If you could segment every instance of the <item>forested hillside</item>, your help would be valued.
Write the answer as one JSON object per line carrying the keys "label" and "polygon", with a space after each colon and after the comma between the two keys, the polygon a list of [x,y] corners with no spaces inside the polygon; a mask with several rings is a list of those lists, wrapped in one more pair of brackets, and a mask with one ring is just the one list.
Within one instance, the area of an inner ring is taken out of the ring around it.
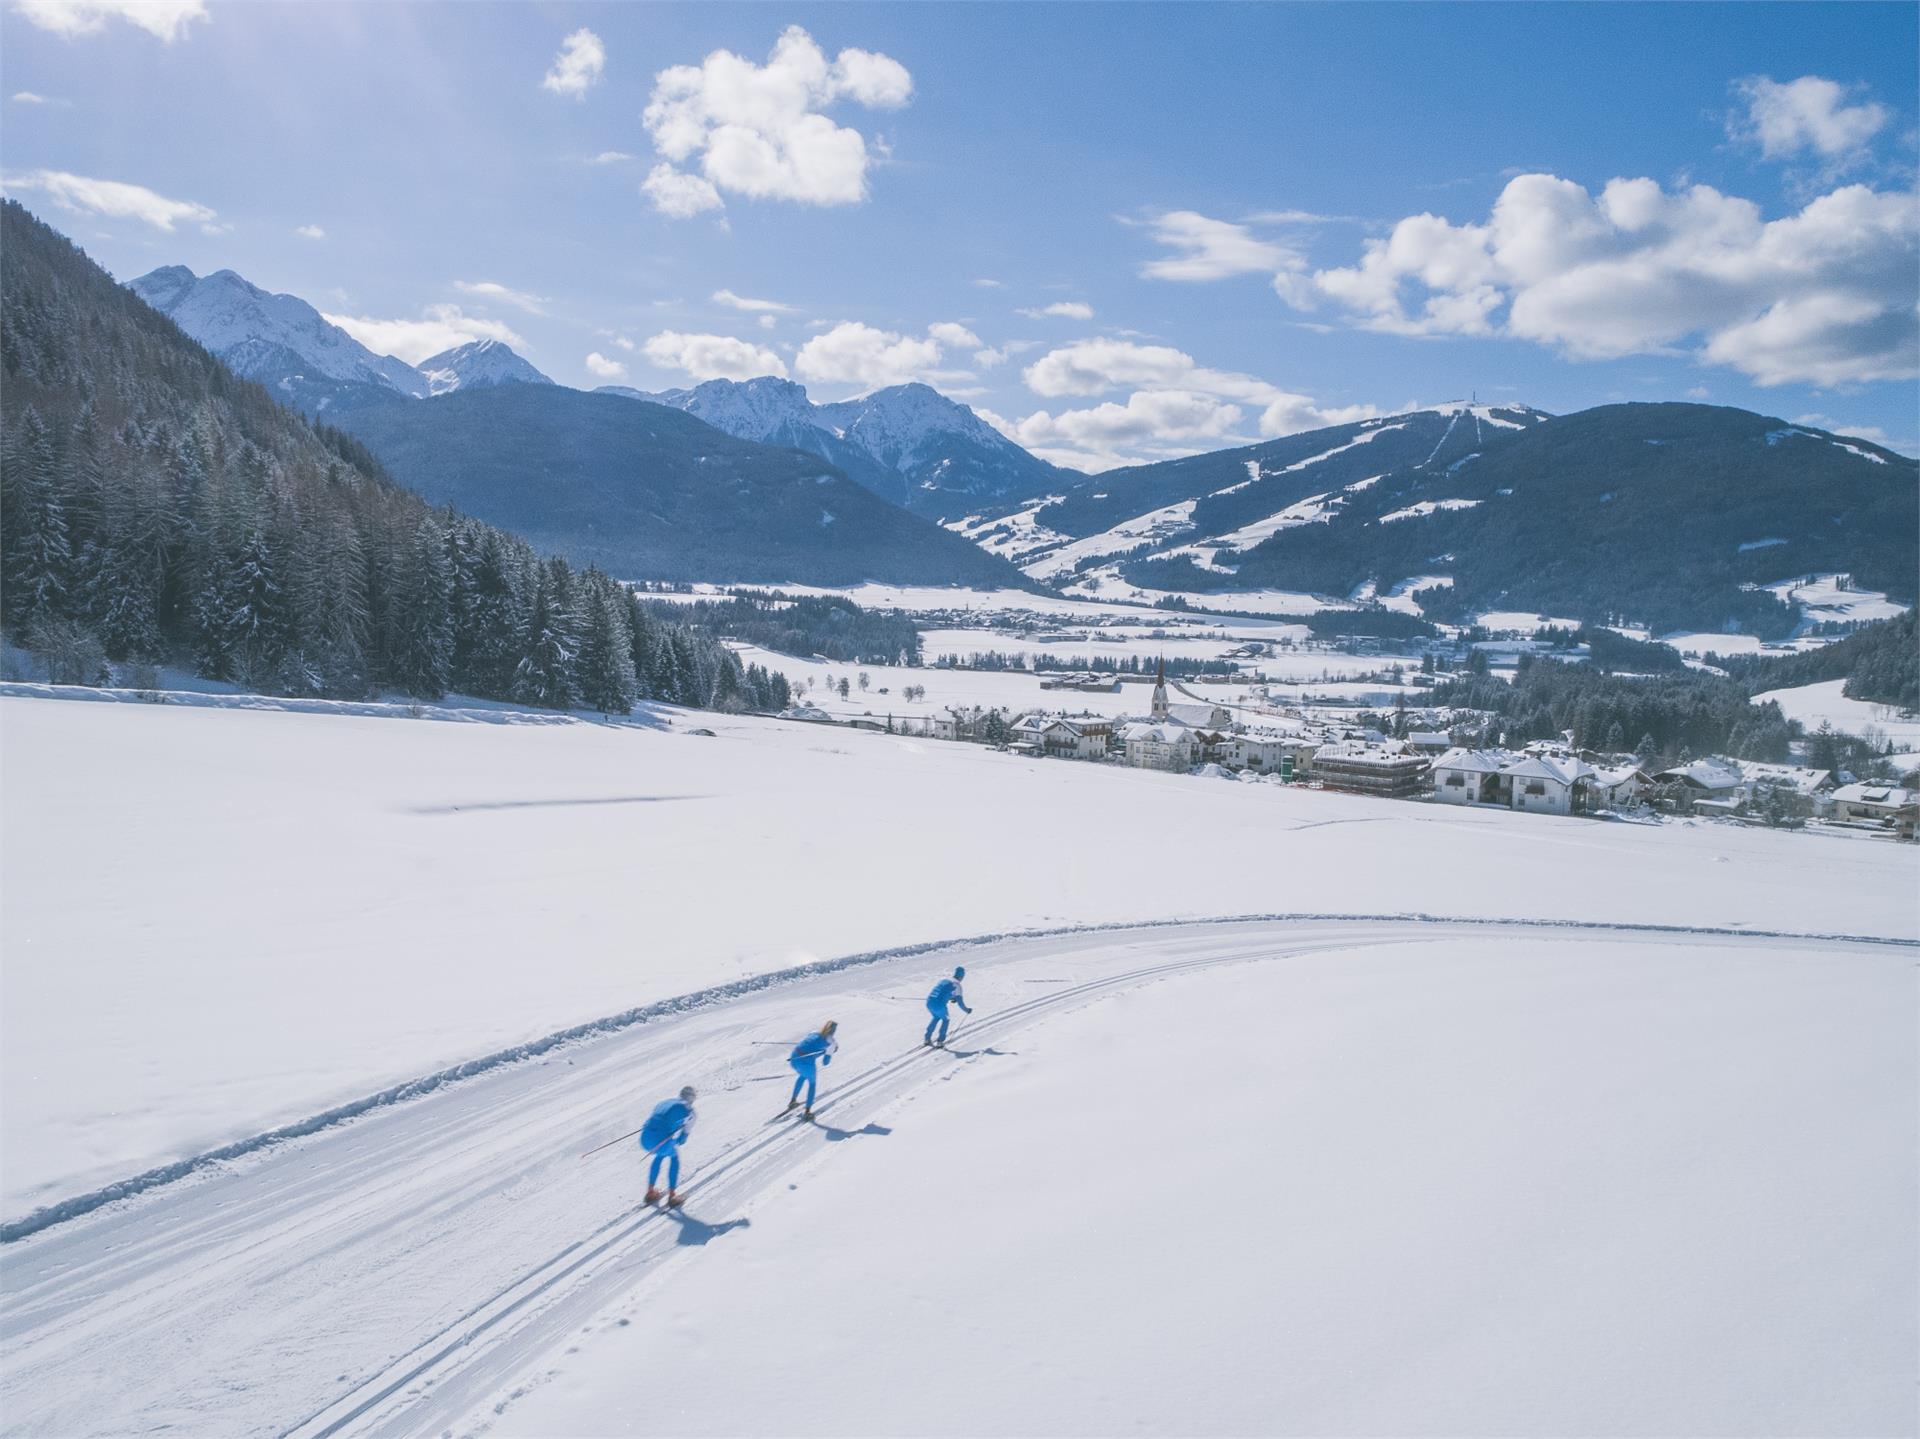
{"label": "forested hillside", "polygon": [[449,689],[540,705],[624,712],[640,697],[700,705],[778,706],[787,702],[783,679],[743,668],[719,643],[650,615],[604,574],[539,557],[524,540],[400,490],[355,439],[310,423],[225,367],[49,227],[9,200],[0,214],[0,291],[4,337],[4,514],[0,516],[6,630],[90,683],[102,660],[188,663],[203,676],[274,694],[358,697],[380,689],[431,698]]}
{"label": "forested hillside", "polygon": [[599,564],[622,577],[838,585],[878,579],[896,583],[1028,587],[1030,582],[1005,562],[874,495],[811,453],[734,438],[676,409],[611,394],[585,393],[556,386],[512,385],[354,411],[342,418],[403,483],[435,502],[452,503],[584,563]]}
{"label": "forested hillside", "polygon": [[1216,554],[1211,568],[1185,553],[1140,558],[1122,567],[1127,579],[1153,588],[1221,592],[1268,587],[1344,596],[1371,581],[1383,595],[1400,583],[1433,579],[1417,596],[1431,617],[1456,620],[1487,609],[1529,609],[1595,623],[1626,620],[1663,633],[1679,629],[1738,630],[1774,639],[1792,632],[1801,616],[1765,586],[1789,578],[1824,572],[1849,572],[1858,585],[1913,603],[1920,564],[1920,465],[1872,444],[1739,410],[1690,404],[1633,404],[1602,407],[1537,423],[1475,453],[1389,472],[1363,490],[1347,492],[1325,521],[1282,528],[1244,551]]}
{"label": "forested hillside", "polygon": [[1844,678],[1843,693],[1850,698],[1920,710],[1920,627],[1914,610],[1901,617],[1869,625],[1829,645],[1795,655],[1774,657],[1740,657],[1721,661],[1731,672],[1757,693]]}

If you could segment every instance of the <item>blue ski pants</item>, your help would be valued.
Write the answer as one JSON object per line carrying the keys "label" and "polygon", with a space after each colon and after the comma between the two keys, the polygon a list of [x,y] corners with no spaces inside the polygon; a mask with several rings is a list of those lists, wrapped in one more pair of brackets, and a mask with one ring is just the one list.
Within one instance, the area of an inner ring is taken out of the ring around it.
{"label": "blue ski pants", "polygon": [[930,1002],[926,1005],[931,1015],[923,1042],[932,1043],[936,1042],[936,1027],[937,1029],[937,1042],[944,1043],[947,1036],[950,1018],[948,1005]]}
{"label": "blue ski pants", "polygon": [[805,1107],[809,1109],[813,1107],[817,1086],[817,1063],[811,1059],[788,1061],[796,1073],[796,1077],[790,1099],[798,1099],[804,1086],[805,1092]]}
{"label": "blue ski pants", "polygon": [[680,1170],[679,1140],[671,1140],[651,1151],[652,1159],[648,1175],[649,1188],[657,1187],[657,1182],[663,1162],[668,1164],[668,1189],[677,1189]]}

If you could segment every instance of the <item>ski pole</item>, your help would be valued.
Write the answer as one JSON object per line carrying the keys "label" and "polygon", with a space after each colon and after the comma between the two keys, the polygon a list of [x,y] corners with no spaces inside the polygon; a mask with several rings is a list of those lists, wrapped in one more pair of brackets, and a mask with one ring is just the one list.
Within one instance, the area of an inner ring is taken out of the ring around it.
{"label": "ski pole", "polygon": [[641,1133],[641,1129],[637,1129],[612,1140],[608,1141],[585,1152],[579,1157],[583,1159],[601,1150],[626,1139],[634,1137]]}

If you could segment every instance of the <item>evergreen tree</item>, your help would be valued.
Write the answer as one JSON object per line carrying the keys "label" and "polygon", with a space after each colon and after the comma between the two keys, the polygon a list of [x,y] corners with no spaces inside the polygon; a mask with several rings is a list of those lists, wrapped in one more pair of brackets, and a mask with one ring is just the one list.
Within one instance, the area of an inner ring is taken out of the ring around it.
{"label": "evergreen tree", "polygon": [[606,715],[630,713],[638,688],[633,659],[633,645],[628,616],[629,608],[622,600],[617,586],[594,569],[583,577],[580,602],[585,611],[577,668],[581,703]]}
{"label": "evergreen tree", "polygon": [[40,614],[60,614],[67,605],[72,557],[66,513],[59,493],[56,456],[48,429],[33,410],[26,412],[20,440],[9,459],[6,478],[5,534],[0,537],[0,559],[4,564],[4,599],[10,623],[24,626]]}
{"label": "evergreen tree", "polygon": [[515,669],[512,696],[516,701],[555,709],[570,709],[576,701],[572,670],[573,656],[561,616],[557,613],[552,579],[543,567],[521,637],[521,657]]}
{"label": "evergreen tree", "polygon": [[389,658],[391,682],[409,694],[430,698],[441,698],[451,681],[454,657],[453,575],[445,536],[434,519],[421,521],[399,573],[395,621],[396,637]]}

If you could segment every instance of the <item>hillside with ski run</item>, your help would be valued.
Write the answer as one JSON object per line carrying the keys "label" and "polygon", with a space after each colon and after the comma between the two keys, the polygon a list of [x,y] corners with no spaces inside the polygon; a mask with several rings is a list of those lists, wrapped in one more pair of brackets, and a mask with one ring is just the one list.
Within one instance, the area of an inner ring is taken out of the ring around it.
{"label": "hillside with ski run", "polygon": [[1780,639],[1828,618],[1790,593],[1804,576],[1838,573],[1893,600],[1889,614],[1913,605],[1920,557],[1920,464],[1867,442],[1736,410],[1697,405],[1617,405],[1554,418],[1533,410],[1460,403],[1092,477],[1032,503],[984,511],[949,525],[1034,577],[1082,594],[1149,600],[1174,593],[1217,608],[1269,608],[1268,596],[1297,594],[1302,607],[1375,603],[1458,623],[1492,611],[1532,612],[1674,632],[1739,632]]}

